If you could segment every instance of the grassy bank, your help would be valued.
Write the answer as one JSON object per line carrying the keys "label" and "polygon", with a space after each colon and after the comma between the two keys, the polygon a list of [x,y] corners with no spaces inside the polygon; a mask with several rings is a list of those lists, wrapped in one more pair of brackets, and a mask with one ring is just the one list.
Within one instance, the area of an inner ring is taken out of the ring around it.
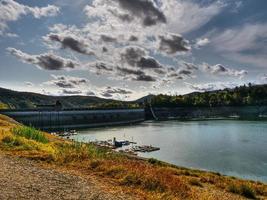
{"label": "grassy bank", "polygon": [[114,190],[121,188],[126,192],[135,194],[142,199],[224,199],[243,199],[247,198],[254,199],[267,199],[267,185],[258,182],[241,180],[234,178],[223,176],[217,173],[206,172],[177,167],[154,159],[144,160],[128,156],[124,154],[116,153],[104,148],[100,148],[93,145],[67,141],[39,131],[29,127],[25,127],[6,117],[0,116],[0,150],[5,153],[37,160],[44,165],[51,166],[61,169],[72,171],[80,172],[81,176],[88,174],[97,177],[101,180],[105,181],[105,184],[110,184]]}

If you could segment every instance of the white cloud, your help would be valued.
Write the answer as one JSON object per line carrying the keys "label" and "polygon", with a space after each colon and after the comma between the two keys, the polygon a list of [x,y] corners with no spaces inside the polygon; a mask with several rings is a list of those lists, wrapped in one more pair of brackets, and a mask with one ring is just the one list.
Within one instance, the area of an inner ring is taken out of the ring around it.
{"label": "white cloud", "polygon": [[207,91],[211,91],[223,89],[228,88],[233,88],[241,84],[229,82],[221,82],[207,83],[197,84],[193,84],[185,82],[185,83],[191,90],[196,91],[204,92]]}
{"label": "white cloud", "polygon": [[217,64],[212,66],[206,63],[205,63],[201,66],[203,66],[203,70],[208,73],[215,75],[226,75],[236,77],[242,78],[248,74],[248,72],[244,70],[237,70],[226,67],[220,64]]}
{"label": "white cloud", "polygon": [[267,49],[266,43],[267,37],[267,24],[246,24],[241,27],[237,27],[232,29],[228,29],[220,33],[216,32],[211,39],[212,43],[218,52],[222,53],[222,55],[234,60],[244,63],[256,65],[262,67],[266,67],[267,57],[266,59]]}
{"label": "white cloud", "polygon": [[186,33],[197,29],[204,25],[208,22],[215,16],[220,13],[222,9],[224,6],[224,4],[218,2],[210,4],[206,6],[201,6],[198,4],[194,3],[190,1],[174,0],[162,0],[161,3],[162,3],[162,7],[161,7],[166,16],[167,20],[167,28],[169,32],[180,33]]}
{"label": "white cloud", "polygon": [[59,12],[59,8],[53,5],[49,5],[45,7],[32,7],[21,4],[13,0],[2,0],[0,3],[0,35],[4,34],[5,30],[8,29],[8,22],[15,21],[16,21],[23,15],[31,14],[32,15],[36,18],[46,17],[53,16],[57,15]]}
{"label": "white cloud", "polygon": [[198,39],[197,40],[195,46],[197,48],[198,48],[208,45],[210,42],[211,41],[207,38],[200,38]]}

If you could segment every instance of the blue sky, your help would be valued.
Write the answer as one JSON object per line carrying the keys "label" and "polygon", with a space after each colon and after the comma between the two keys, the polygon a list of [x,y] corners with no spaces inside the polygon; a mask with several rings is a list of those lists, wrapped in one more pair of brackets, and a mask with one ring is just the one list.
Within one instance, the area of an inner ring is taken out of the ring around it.
{"label": "blue sky", "polygon": [[95,95],[100,97],[132,100],[151,93],[182,94],[194,91],[202,91],[232,87],[250,82],[257,84],[267,83],[267,0],[261,0],[135,0],[79,0],[75,1],[67,0],[44,1],[28,0],[0,0],[0,87],[23,91],[30,91],[55,95]]}

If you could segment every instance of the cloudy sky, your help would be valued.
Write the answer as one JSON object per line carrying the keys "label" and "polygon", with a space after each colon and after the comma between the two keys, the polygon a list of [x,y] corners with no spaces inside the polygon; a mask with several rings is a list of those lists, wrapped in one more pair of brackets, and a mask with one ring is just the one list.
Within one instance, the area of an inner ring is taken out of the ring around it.
{"label": "cloudy sky", "polygon": [[0,87],[23,91],[30,91],[56,95],[86,95],[129,100],[138,98],[151,93],[182,94],[194,91],[203,91],[228,87],[233,87],[250,82],[259,84],[267,82],[267,0],[75,0],[0,0]]}

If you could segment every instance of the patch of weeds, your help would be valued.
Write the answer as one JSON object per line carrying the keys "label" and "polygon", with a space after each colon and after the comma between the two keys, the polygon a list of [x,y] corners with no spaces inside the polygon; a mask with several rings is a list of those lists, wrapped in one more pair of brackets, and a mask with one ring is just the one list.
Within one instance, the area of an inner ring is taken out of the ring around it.
{"label": "patch of weeds", "polygon": [[111,167],[111,168],[106,170],[105,174],[109,176],[114,178],[120,176],[122,176],[126,171],[123,167],[119,166],[114,166],[116,167]]}
{"label": "patch of weeds", "polygon": [[203,186],[199,180],[195,178],[189,180],[189,184],[194,186],[203,187]]}
{"label": "patch of weeds", "polygon": [[149,158],[148,161],[150,164],[157,165],[162,165],[162,162],[154,158]]}
{"label": "patch of weeds", "polygon": [[150,177],[144,177],[142,180],[142,184],[143,188],[150,191],[154,191],[159,190],[157,191],[163,192],[165,191],[165,187],[163,187],[163,186],[160,182],[160,181],[154,178]]}
{"label": "patch of weeds", "polygon": [[256,199],[256,195],[254,190],[250,187],[247,185],[241,184],[243,185],[236,185],[232,184],[228,187],[228,191],[233,193],[241,195],[247,198],[254,199]]}
{"label": "patch of weeds", "polygon": [[46,138],[45,134],[31,127],[21,126],[23,127],[17,127],[12,129],[12,131],[16,136],[25,137],[27,139],[35,140],[36,141],[42,143],[47,143],[50,141]]}
{"label": "patch of weeds", "polygon": [[244,196],[245,197],[252,199],[256,199],[256,196],[254,190],[250,187],[246,185],[241,185],[240,188],[240,194]]}
{"label": "patch of weeds", "polygon": [[90,162],[90,168],[93,169],[97,169],[99,167],[101,167],[99,166],[103,163],[99,160],[94,160]]}
{"label": "patch of weeds", "polygon": [[133,186],[140,185],[142,183],[142,179],[137,174],[133,173],[127,175],[123,178],[122,183],[123,184],[129,186]]}

